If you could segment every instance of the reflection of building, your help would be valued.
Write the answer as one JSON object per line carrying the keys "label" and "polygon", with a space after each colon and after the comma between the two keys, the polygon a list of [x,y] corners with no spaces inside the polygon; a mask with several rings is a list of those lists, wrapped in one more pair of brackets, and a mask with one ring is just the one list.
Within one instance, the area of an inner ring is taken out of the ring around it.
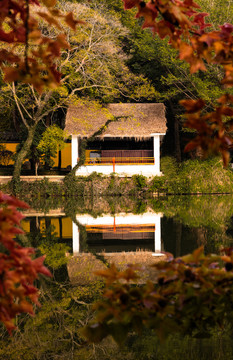
{"label": "reflection of building", "polygon": [[22,220],[22,226],[23,230],[27,233],[41,233],[45,237],[48,232],[54,234],[56,238],[63,242],[71,244],[72,242],[72,220],[60,211],[56,210],[54,211],[50,211],[50,213],[45,215],[44,213],[35,212],[31,211],[27,211],[25,214],[26,218]]}
{"label": "reflection of building", "polygon": [[38,213],[31,210],[27,212],[27,217],[22,222],[22,226],[26,233],[41,233],[42,237],[52,233],[59,242],[64,242],[68,244],[73,244],[73,254],[88,252],[107,253],[134,252],[138,250],[148,251],[154,255],[159,255],[162,250],[161,233],[161,220],[162,214],[149,211],[143,214],[121,213],[114,216],[107,214],[96,218],[87,214],[77,214],[76,218],[81,227],[80,229],[72,220],[57,210],[52,210],[46,216],[42,213]]}
{"label": "reflection of building", "polygon": [[[161,244],[161,214],[157,214],[152,212],[148,212],[143,214],[118,214],[114,216],[110,215],[105,215],[95,218],[90,215],[77,215],[76,218],[79,223],[85,227],[86,246],[90,251],[110,253],[125,251],[129,251],[146,250],[154,253],[154,255],[158,255],[162,251]],[[82,246],[79,244],[82,243],[81,234],[77,225],[73,223],[73,253],[76,254],[83,251]]]}

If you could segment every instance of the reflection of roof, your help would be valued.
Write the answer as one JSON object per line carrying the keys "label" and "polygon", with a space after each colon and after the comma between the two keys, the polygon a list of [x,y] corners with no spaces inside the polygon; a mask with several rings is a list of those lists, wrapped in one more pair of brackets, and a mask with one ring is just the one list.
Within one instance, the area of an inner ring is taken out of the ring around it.
{"label": "reflection of roof", "polygon": [[167,127],[166,128],[165,106],[161,103],[149,103],[151,104],[143,103],[117,103],[111,104],[104,108],[99,106],[82,104],[77,106],[70,106],[67,111],[66,124],[65,130],[70,134],[78,135],[81,137],[86,137],[90,136],[103,126],[105,125],[106,121],[111,120],[106,129],[101,137],[131,137],[142,138],[151,137],[151,134],[156,133],[166,133]]}

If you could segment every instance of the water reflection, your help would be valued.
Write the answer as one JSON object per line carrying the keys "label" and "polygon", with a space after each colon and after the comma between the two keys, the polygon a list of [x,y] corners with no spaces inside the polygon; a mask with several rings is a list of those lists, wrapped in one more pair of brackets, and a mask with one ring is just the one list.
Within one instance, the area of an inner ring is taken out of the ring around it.
{"label": "water reflection", "polygon": [[127,252],[135,252],[139,250],[148,251],[155,256],[160,255],[162,251],[169,252],[176,256],[181,256],[191,252],[196,248],[203,245],[206,252],[218,252],[221,247],[231,245],[233,236],[233,222],[229,220],[216,226],[216,222],[214,221],[215,228],[207,223],[207,226],[188,225],[175,216],[170,217],[166,216],[161,212],[155,212],[150,209],[143,214],[121,213],[113,215],[109,214],[103,214],[100,216],[95,216],[88,214],[77,214],[72,217],[66,216],[64,212],[54,211],[48,214],[31,212],[23,221],[22,225],[26,233],[32,240],[31,246],[38,247],[39,243],[35,239],[44,238],[53,235],[54,241],[65,244],[70,247],[70,252],[76,255],[79,253],[90,252],[104,253]]}
{"label": "water reflection", "polygon": [[[77,223],[85,227],[86,235],[86,241],[89,251],[111,253],[125,251],[133,251],[142,250],[151,251],[155,255],[161,255],[162,246],[161,245],[161,213],[155,213],[151,211],[148,211],[142,214],[122,213],[113,216],[108,214],[95,218],[88,214],[76,216]],[[82,247],[80,247],[80,234],[80,227],[73,222],[73,253],[76,254],[83,251]]]}
{"label": "water reflection", "polygon": [[[54,275],[53,279],[45,279],[39,284],[42,306],[35,317],[23,316],[17,319],[19,330],[10,338],[1,328],[0,337],[0,359],[14,360],[26,358],[30,360],[67,359],[85,359],[108,360],[141,359],[192,360],[203,359],[222,360],[233,357],[232,337],[230,332],[227,333],[227,327],[221,332],[213,330],[214,338],[209,340],[196,340],[173,335],[165,344],[160,345],[158,340],[148,331],[139,337],[132,334],[123,347],[119,349],[110,338],[95,347],[86,345],[79,329],[92,317],[89,305],[101,296],[102,285],[99,280],[90,277],[91,270],[95,267],[94,255],[86,252],[99,253],[103,250],[108,260],[114,252],[115,260],[118,253],[127,254],[126,260],[132,259],[128,255],[138,253],[141,259],[142,255],[139,249],[149,254],[150,259],[156,260],[151,254],[167,251],[179,256],[191,251],[198,246],[204,245],[206,252],[217,252],[221,247],[232,243],[233,223],[231,219],[233,212],[233,197],[170,197],[138,202],[133,205],[132,199],[105,199],[105,201],[88,199],[86,206],[82,200],[74,199],[75,203],[63,204],[64,208],[49,210],[46,206],[46,216],[42,210],[30,211],[22,224],[28,236],[21,241],[27,246],[34,246],[47,255],[46,260]],[[74,282],[73,270],[79,277],[79,282]],[[80,282],[80,273],[85,281]]]}

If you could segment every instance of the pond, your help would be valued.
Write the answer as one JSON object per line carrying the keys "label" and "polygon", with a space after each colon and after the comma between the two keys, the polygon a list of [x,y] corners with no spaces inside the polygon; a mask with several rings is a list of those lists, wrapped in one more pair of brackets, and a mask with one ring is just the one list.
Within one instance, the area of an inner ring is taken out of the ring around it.
{"label": "pond", "polygon": [[[100,297],[103,285],[102,280],[92,274],[95,270],[105,266],[105,262],[114,262],[120,267],[129,262],[139,262],[147,265],[157,261],[164,252],[169,252],[176,256],[181,256],[203,245],[206,253],[219,252],[222,248],[233,245],[233,196],[176,196],[141,200],[127,198],[87,199],[80,198],[64,200],[54,206],[44,200],[28,211],[22,224],[27,236],[20,236],[19,241],[26,246],[32,246],[38,249],[38,254],[47,254],[46,262],[53,274],[53,279],[42,279],[38,285],[40,289],[42,306],[38,309],[35,318],[25,314],[17,318],[18,329],[10,339],[3,328],[1,328],[0,343],[0,359],[44,359],[104,359],[156,359],[160,360],[179,359],[218,359],[233,358],[233,344],[231,340],[231,331],[227,323],[225,330],[213,329],[213,336],[209,339],[194,339],[190,337],[172,336],[162,345],[150,330],[139,336],[131,334],[124,345],[119,349],[112,339],[108,338],[98,345],[87,344],[82,334],[82,328],[92,317],[91,304]],[[148,277],[154,276],[150,271]]]}
{"label": "pond", "polygon": [[[58,243],[66,244],[70,248],[69,252],[73,254],[87,252],[134,252],[139,250],[150,251],[154,256],[164,252],[169,252],[177,257],[191,252],[196,248],[203,245],[207,253],[216,252],[223,246],[230,246],[233,242],[233,197],[228,195],[222,196],[215,196],[176,196],[136,201],[120,198],[119,202],[115,199],[110,198],[100,199],[90,205],[90,200],[83,204],[83,199],[72,205],[63,201],[63,207],[55,209],[46,207],[46,209],[30,209],[25,215],[22,225],[29,237],[47,236],[49,234],[56,238]],[[117,204],[112,205],[113,199]],[[127,203],[127,207],[123,206]]]}

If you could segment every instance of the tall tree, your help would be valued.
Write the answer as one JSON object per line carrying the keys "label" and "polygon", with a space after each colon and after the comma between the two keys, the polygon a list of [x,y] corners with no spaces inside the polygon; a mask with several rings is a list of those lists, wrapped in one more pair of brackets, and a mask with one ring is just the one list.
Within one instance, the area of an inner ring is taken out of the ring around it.
{"label": "tall tree", "polygon": [[[169,43],[168,39],[161,39],[157,36],[154,36],[150,29],[142,29],[141,24],[142,22],[135,18],[136,10],[125,12],[121,0],[114,1],[108,0],[107,5],[113,12],[118,14],[119,18],[124,26],[128,29],[128,33],[122,39],[122,45],[125,51],[129,56],[127,63],[131,70],[137,74],[142,74],[149,80],[150,80],[158,92],[158,100],[166,102],[169,133],[166,139],[166,148],[171,152],[175,152],[178,158],[180,158],[180,146],[179,133],[182,127],[184,120],[182,116],[183,108],[178,101],[184,98],[193,99],[201,98],[206,102],[205,109],[207,111],[213,107],[216,98],[220,97],[224,92],[221,86],[221,81],[224,75],[220,67],[210,63],[206,65],[208,71],[202,72],[197,72],[190,75],[188,64],[179,58],[177,49],[172,48]],[[208,30],[209,31],[216,29],[222,24],[227,21],[232,21],[232,11],[230,5],[227,1],[223,0],[220,5],[218,1],[199,2],[203,10],[212,14],[206,19],[213,24]]]}
{"label": "tall tree", "polygon": [[[60,108],[66,108],[71,102],[75,103],[79,96],[98,99],[104,102],[114,101],[112,99],[131,99],[142,100],[146,98],[155,99],[157,94],[155,90],[143,76],[136,76],[129,71],[125,63],[126,58],[119,44],[119,37],[124,35],[126,30],[120,23],[110,15],[106,13],[104,17],[98,8],[92,9],[87,5],[63,3],[63,8],[78,17],[82,18],[85,22],[84,26],[79,26],[76,32],[71,31],[66,27],[62,30],[66,31],[66,40],[70,45],[69,49],[63,51],[60,58],[57,62],[57,70],[62,76],[60,82],[60,86],[57,88],[40,87],[37,92],[32,84],[24,84],[17,82],[3,84],[1,88],[1,97],[11,99],[17,109],[18,115],[27,131],[27,135],[26,139],[17,155],[14,167],[13,178],[13,185],[19,181],[22,164],[30,149],[38,124]],[[39,22],[42,32],[46,32],[50,39],[58,32],[59,37],[59,31],[52,27],[48,27],[41,19]]]}

